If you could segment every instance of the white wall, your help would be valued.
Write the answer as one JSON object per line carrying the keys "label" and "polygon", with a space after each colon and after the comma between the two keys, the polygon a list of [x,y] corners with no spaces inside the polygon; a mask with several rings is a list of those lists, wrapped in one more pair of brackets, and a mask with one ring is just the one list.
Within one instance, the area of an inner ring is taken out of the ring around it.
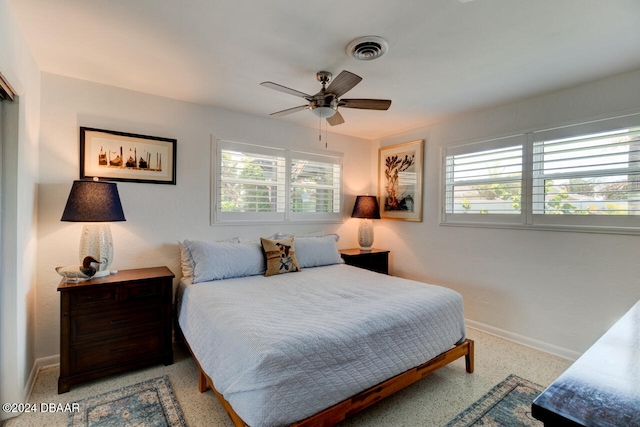
{"label": "white wall", "polygon": [[[464,294],[467,317],[477,325],[572,358],[584,351],[640,297],[638,282],[640,267],[637,257],[638,236],[539,231],[445,227],[439,226],[440,147],[462,141],[573,121],[640,107],[640,70],[512,104],[465,114],[446,121],[382,139],[380,146],[420,139],[426,139],[423,223],[376,221],[376,246],[392,249],[392,270],[395,274],[452,287]],[[320,229],[341,234],[340,247],[356,247],[356,221],[348,218],[356,194],[375,194],[378,143],[330,134],[328,150],[345,152],[345,223],[296,226],[209,226],[210,158],[210,135],[244,141],[322,150],[314,130],[294,126],[275,120],[245,115],[43,73],[42,80],[41,159],[38,207],[38,321],[36,331],[36,357],[50,357],[59,354],[59,300],[56,289],[59,278],[53,267],[77,262],[77,249],[81,225],[59,222],[72,181],[78,177],[79,125],[178,139],[178,186],[126,183],[118,184],[128,222],[111,224],[115,243],[114,269],[167,265],[179,275],[177,239],[220,239],[234,236],[255,237],[286,229],[300,232]]]}
{"label": "white wall", "polygon": [[292,125],[277,120],[245,115],[44,73],[42,77],[41,164],[39,192],[38,293],[37,356],[43,358],[59,354],[59,298],[56,288],[60,278],[53,269],[58,265],[78,264],[78,247],[82,225],[59,221],[72,183],[79,175],[79,127],[83,126],[177,139],[177,186],[120,182],[118,187],[127,222],[111,223],[115,252],[112,268],[119,269],[166,265],[179,277],[179,251],[176,241],[186,239],[217,240],[236,236],[256,238],[280,231],[306,232],[320,230],[340,233],[340,247],[357,246],[357,221],[349,218],[356,194],[373,193],[372,163],[375,158],[370,141],[330,134],[328,150],[344,153],[345,222],[341,224],[328,224],[244,226],[210,226],[210,135],[241,141],[319,151],[325,150],[324,143],[319,144],[317,131]]}
{"label": "white wall", "polygon": [[[0,402],[23,402],[28,392],[28,385],[34,361],[36,270],[36,185],[38,177],[38,144],[40,103],[40,76],[38,68],[14,17],[5,0],[0,0],[0,70],[19,96],[18,104],[5,104],[3,108],[7,122],[3,122],[2,161],[2,226],[0,234],[2,245],[0,280]],[[1,412],[0,419],[6,419],[10,414]]]}
{"label": "white wall", "polygon": [[568,357],[575,357],[594,342],[640,298],[640,236],[439,226],[441,169],[441,147],[450,144],[572,122],[631,109],[640,109],[640,70],[519,102],[465,114],[437,124],[417,129],[381,140],[382,146],[419,139],[426,140],[423,223],[380,221],[376,223],[377,245],[391,249],[395,274],[451,287],[462,293],[465,300],[466,317],[486,329]]}

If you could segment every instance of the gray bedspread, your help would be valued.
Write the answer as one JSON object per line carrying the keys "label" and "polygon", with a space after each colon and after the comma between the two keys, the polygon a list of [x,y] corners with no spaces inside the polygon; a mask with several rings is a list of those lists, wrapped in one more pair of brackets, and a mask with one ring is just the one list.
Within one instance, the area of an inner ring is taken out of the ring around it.
{"label": "gray bedspread", "polygon": [[465,330],[462,296],[455,291],[442,287],[375,273],[343,264],[338,264],[269,277],[257,276],[200,283],[182,287],[180,292],[179,323],[186,339],[205,372],[212,378],[215,386],[244,421],[253,427],[287,425],[305,418],[398,374],[422,364],[465,339]]}

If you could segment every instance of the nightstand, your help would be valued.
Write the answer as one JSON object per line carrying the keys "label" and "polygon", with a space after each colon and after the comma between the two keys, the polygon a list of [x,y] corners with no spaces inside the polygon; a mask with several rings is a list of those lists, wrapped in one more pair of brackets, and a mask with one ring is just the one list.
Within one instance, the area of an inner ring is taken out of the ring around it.
{"label": "nightstand", "polygon": [[366,269],[380,273],[389,274],[388,269],[388,258],[389,250],[373,249],[369,251],[362,251],[358,248],[352,249],[344,249],[339,251],[346,264]]}
{"label": "nightstand", "polygon": [[117,274],[77,283],[60,283],[57,289],[60,293],[60,375],[58,383],[58,393],[68,392],[73,384],[157,363],[173,364],[172,335],[172,281],[174,274],[166,267],[120,270]]}

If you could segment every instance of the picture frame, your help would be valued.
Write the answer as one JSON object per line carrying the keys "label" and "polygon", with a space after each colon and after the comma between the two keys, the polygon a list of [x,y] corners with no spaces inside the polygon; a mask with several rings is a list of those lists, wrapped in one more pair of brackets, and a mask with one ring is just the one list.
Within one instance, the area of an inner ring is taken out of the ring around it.
{"label": "picture frame", "polygon": [[378,193],[381,219],[386,219],[421,222],[422,218],[423,147],[425,140],[418,140],[409,142],[378,148]]}
{"label": "picture frame", "polygon": [[80,127],[80,179],[95,177],[111,181],[119,181],[176,185],[176,139],[134,134],[122,132],[86,127]]}

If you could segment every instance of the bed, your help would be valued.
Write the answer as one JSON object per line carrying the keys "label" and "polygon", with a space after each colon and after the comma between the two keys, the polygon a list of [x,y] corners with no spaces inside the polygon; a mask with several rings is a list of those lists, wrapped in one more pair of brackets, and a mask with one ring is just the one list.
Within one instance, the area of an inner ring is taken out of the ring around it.
{"label": "bed", "polygon": [[[346,265],[342,262],[336,247],[336,236],[330,235],[309,237],[271,236],[272,250],[262,249],[266,243],[231,241],[213,243],[186,241],[181,244],[184,276],[175,296],[179,329],[200,369],[199,390],[213,389],[235,425],[253,427],[295,425],[332,425],[464,355],[467,372],[473,372],[473,342],[466,338],[461,294],[446,288],[380,274]],[[296,263],[287,269],[283,259],[290,260],[292,256]],[[268,275],[271,266],[279,271]]]}

